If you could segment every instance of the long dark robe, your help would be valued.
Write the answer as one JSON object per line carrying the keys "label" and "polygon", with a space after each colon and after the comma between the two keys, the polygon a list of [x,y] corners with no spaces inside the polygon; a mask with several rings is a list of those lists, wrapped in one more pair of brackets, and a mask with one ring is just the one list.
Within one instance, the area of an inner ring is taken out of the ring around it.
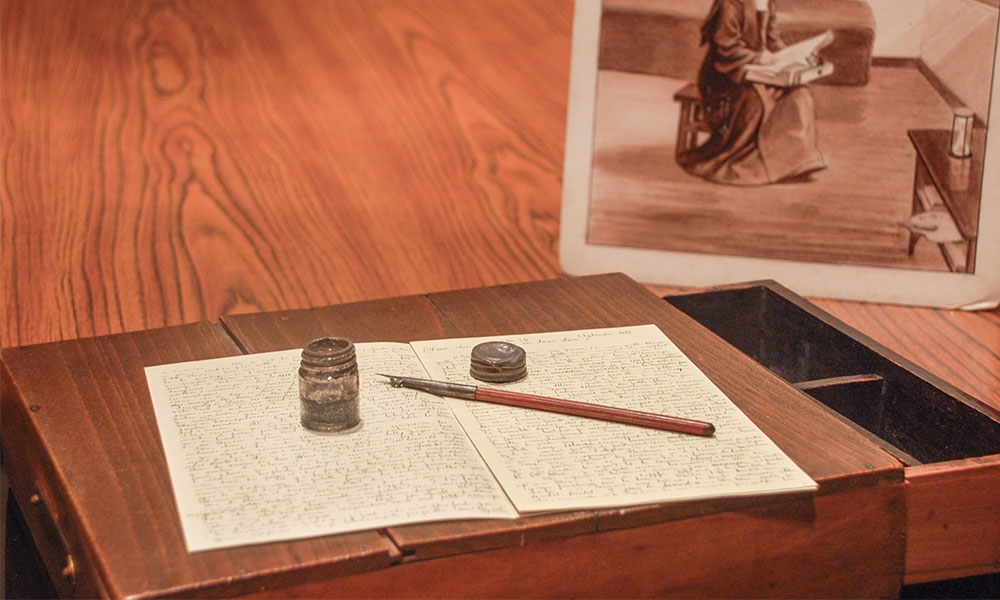
{"label": "long dark robe", "polygon": [[776,182],[824,168],[825,164],[817,147],[812,96],[806,87],[781,88],[746,81],[744,67],[758,60],[765,47],[774,52],[784,47],[777,30],[773,8],[766,13],[758,13],[753,0],[715,0],[702,29],[702,42],[709,47],[700,71],[698,84],[711,134],[705,143],[677,156],[678,163],[690,173],[717,182],[738,185],[756,185]]}

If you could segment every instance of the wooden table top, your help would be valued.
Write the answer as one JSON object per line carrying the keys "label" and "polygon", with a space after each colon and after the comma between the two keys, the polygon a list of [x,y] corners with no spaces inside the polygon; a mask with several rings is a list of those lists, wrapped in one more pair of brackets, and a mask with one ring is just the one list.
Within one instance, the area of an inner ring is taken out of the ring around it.
{"label": "wooden table top", "polygon": [[[53,516],[75,562],[75,595],[146,596],[208,594],[284,593],[304,586],[305,594],[378,595],[401,581],[412,595],[473,594],[537,595],[542,588],[574,596],[589,588],[591,593],[717,595],[739,586],[745,594],[780,587],[793,595],[837,592],[883,595],[897,592],[903,566],[903,466],[863,435],[638,284],[619,274],[410,296],[327,307],[227,317],[222,327],[204,323],[9,349],[3,358],[4,448],[32,448],[9,459],[12,485],[21,500],[32,492]],[[526,516],[516,520],[429,523],[302,540],[192,553],[186,552],[143,368],[149,365],[301,346],[304,341],[333,332],[360,341],[395,341],[644,324],[654,322],[773,440],[820,485],[817,494],[714,499],[609,510],[582,511]],[[687,534],[688,558],[675,558],[680,574],[669,577],[659,571],[660,555],[616,557],[590,536],[612,531],[606,542],[632,548],[675,528]],[[541,564],[514,577],[495,570],[496,564],[531,564],[565,545],[580,569],[593,570],[594,561],[618,565],[589,580],[574,576],[556,582]],[[444,558],[482,564],[463,577],[442,581],[426,574],[450,569]],[[770,576],[756,572],[761,556],[774,563]],[[616,582],[618,568],[632,573],[630,583]]]}

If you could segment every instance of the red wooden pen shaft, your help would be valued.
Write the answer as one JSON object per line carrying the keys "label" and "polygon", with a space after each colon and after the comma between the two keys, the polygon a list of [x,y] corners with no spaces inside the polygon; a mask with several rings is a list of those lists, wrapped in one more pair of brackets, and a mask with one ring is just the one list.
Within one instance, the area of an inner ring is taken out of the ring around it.
{"label": "red wooden pen shaft", "polygon": [[604,420],[670,431],[686,433],[703,436],[712,436],[715,431],[714,425],[708,422],[671,416],[555,398],[499,389],[477,387],[475,391],[475,400]]}
{"label": "red wooden pen shaft", "polygon": [[484,388],[472,385],[400,376],[381,375],[388,378],[394,387],[406,387],[440,395],[571,415],[702,436],[713,436],[715,431],[714,425],[708,422],[639,411],[492,388]]}

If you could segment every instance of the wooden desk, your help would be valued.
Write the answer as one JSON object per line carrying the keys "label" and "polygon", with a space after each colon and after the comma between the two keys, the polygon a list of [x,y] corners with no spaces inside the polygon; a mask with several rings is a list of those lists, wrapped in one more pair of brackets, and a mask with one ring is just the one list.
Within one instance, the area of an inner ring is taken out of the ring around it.
{"label": "wooden desk", "polygon": [[[679,596],[764,595],[885,596],[897,593],[902,582],[905,491],[902,466],[861,434],[625,276],[608,275],[387,299],[315,309],[226,317],[221,327],[207,323],[10,349],[3,354],[3,442],[12,486],[63,594],[88,596],[269,595],[400,596]],[[358,341],[419,339],[637,324],[655,322],[781,447],[820,484],[817,495],[698,501],[620,509],[547,514],[506,521],[436,523],[191,554],[186,553],[143,371],[145,365],[293,347],[324,333],[346,335]]]}

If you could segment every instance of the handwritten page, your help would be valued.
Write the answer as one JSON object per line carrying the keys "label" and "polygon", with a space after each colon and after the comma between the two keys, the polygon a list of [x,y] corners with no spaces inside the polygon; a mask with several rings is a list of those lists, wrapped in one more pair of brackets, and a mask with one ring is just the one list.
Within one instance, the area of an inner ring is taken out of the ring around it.
{"label": "handwritten page", "polygon": [[[519,512],[620,506],[684,499],[815,490],[817,485],[733,404],[655,325],[636,327],[508,336],[501,339],[523,346],[528,356],[528,377],[516,383],[492,385],[532,393],[709,421],[716,425],[716,436],[709,438],[486,403],[453,399],[448,403]],[[468,371],[471,347],[494,337],[411,342],[431,378],[475,384]]]}
{"label": "handwritten page", "polygon": [[510,518],[518,516],[441,397],[383,385],[376,373],[389,372],[422,377],[426,374],[406,344],[357,344],[361,392],[362,429],[350,434],[325,435],[309,432],[300,425],[297,374],[301,351],[297,350],[149,367],[146,371],[188,550],[194,551],[368,529],[421,521],[474,518]]}

